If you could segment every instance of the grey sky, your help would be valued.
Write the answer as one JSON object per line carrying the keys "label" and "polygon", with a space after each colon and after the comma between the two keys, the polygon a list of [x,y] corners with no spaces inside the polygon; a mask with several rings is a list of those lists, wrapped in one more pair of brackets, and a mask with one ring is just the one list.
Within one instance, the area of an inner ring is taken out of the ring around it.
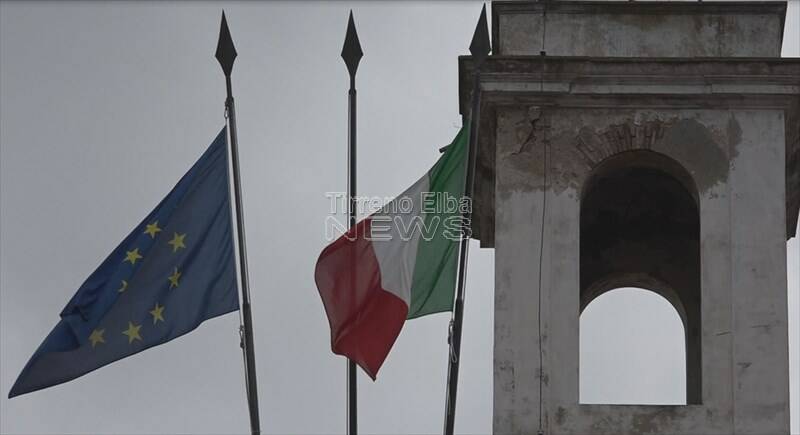
{"label": "grey sky", "polygon": [[[187,336],[113,364],[67,384],[10,400],[4,398],[22,367],[58,319],[58,313],[85,278],[166,193],[198,157],[223,125],[224,80],[214,57],[221,3],[8,3],[0,4],[0,397],[0,433],[245,433],[248,427],[236,314],[212,320]],[[344,360],[330,352],[328,323],[313,281],[313,267],[324,241],[324,221],[330,203],[323,193],[345,189],[347,72],[339,57],[349,8],[353,8],[365,56],[359,69],[359,194],[393,196],[418,180],[461,126],[457,106],[457,56],[466,53],[481,3],[448,1],[436,3],[359,2],[347,3],[237,3],[224,5],[239,56],[234,67],[234,91],[237,103],[262,421],[264,433],[343,433],[345,428]],[[361,375],[359,390],[360,429],[365,433],[440,433],[444,403],[447,314],[440,314],[408,322],[375,383]],[[490,433],[492,405],[493,251],[471,250],[457,428],[458,432]],[[647,296],[633,295],[625,305],[591,307],[593,338],[609,333],[620,325],[604,319],[669,319],[671,313]],[[791,341],[799,340],[798,238],[788,244]],[[800,56],[800,3],[792,1],[786,25],[784,56]],[[792,346],[792,428],[799,432],[800,351]],[[642,330],[628,342],[669,343],[674,337],[661,330]],[[608,384],[589,378],[581,395],[609,397]],[[677,394],[670,379],[650,379],[667,400]],[[600,364],[610,364],[589,341],[583,354]],[[619,383],[620,394],[641,394],[640,382]],[[667,354],[660,372],[676,370]],[[630,366],[632,379],[645,373]]]}

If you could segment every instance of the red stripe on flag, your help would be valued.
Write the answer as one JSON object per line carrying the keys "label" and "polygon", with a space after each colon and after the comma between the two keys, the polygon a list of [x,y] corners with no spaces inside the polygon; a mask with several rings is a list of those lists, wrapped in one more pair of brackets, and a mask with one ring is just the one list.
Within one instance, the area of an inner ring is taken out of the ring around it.
{"label": "red stripe on flag", "polygon": [[365,236],[370,234],[370,218],[360,222],[341,237],[325,248],[320,255],[315,268],[315,280],[330,323],[332,349],[334,353],[346,356],[358,364],[374,380],[399,333],[406,319],[408,307],[404,301],[382,288],[379,264],[371,243]]}

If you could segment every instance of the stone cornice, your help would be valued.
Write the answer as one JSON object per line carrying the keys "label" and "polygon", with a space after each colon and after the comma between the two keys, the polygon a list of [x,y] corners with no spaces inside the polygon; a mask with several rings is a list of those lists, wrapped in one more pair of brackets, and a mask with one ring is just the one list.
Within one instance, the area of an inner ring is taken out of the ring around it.
{"label": "stone cornice", "polygon": [[[485,64],[482,71],[482,86],[485,91],[503,91],[542,92],[568,94],[586,94],[631,93],[661,95],[673,95],[678,91],[682,94],[702,96],[756,94],[797,96],[800,91],[800,58],[749,58],[745,59],[689,58],[605,58],[535,56],[492,56]],[[472,84],[472,67],[470,56],[460,56],[459,64],[460,110],[468,106],[468,94]],[[615,85],[619,87],[611,89],[607,85]]]}
{"label": "stone cornice", "polygon": [[[561,107],[633,108],[718,109],[776,109],[784,111],[786,123],[786,185],[787,237],[795,236],[800,201],[800,58],[600,58],[533,56],[492,56],[484,65],[481,75],[482,115],[491,115],[497,107],[509,105],[553,105]],[[492,220],[481,201],[493,201],[493,185],[475,186],[482,196],[476,197],[477,225],[473,230],[486,246],[492,246]],[[460,110],[463,115],[469,102],[473,73],[470,56],[459,57]],[[491,183],[494,178],[491,161],[478,164],[478,183]],[[488,116],[481,116],[481,147],[493,147]],[[492,150],[483,150],[479,155],[486,156]]]}

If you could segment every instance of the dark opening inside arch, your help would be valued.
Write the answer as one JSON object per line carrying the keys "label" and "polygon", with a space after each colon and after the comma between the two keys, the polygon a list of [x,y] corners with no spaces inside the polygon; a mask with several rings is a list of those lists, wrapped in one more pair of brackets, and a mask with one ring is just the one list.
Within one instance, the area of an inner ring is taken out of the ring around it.
{"label": "dark opening inside arch", "polygon": [[700,225],[697,190],[690,174],[677,162],[659,153],[642,150],[621,153],[607,159],[595,168],[584,184],[581,199],[580,238],[580,307],[581,311],[595,298],[609,290],[622,287],[637,287],[653,291],[663,296],[676,308],[683,322],[686,338],[686,404],[700,404],[702,399],[700,248]]}

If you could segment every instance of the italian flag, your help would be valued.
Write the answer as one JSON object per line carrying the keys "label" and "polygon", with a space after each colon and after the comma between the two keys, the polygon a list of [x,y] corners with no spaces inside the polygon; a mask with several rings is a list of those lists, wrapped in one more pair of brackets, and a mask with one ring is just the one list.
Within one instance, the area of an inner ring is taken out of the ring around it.
{"label": "italian flag", "polygon": [[452,310],[457,270],[457,264],[468,145],[468,127],[463,127],[434,166],[419,180],[380,210],[360,222],[322,251],[316,264],[315,280],[330,323],[332,350],[353,360],[374,380],[406,320],[430,314]]}

